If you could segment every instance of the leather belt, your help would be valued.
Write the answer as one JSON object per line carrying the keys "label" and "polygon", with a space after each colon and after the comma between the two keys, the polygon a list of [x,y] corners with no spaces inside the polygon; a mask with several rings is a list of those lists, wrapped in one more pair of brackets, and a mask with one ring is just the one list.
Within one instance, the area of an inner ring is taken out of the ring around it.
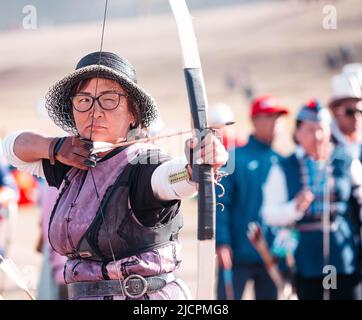
{"label": "leather belt", "polygon": [[165,273],[156,276],[146,277],[136,274],[132,274],[123,280],[109,280],[86,282],[77,282],[68,284],[68,299],[87,298],[99,296],[107,296],[122,295],[131,298],[140,298],[146,293],[150,293],[158,291],[164,287],[169,283],[177,279],[173,273]]}
{"label": "leather belt", "polygon": [[[303,223],[296,225],[296,229],[302,232],[322,231],[323,231],[323,223],[321,222],[313,222],[311,223]],[[338,222],[334,221],[332,222],[330,222],[330,231],[333,232],[337,230],[338,226]]]}

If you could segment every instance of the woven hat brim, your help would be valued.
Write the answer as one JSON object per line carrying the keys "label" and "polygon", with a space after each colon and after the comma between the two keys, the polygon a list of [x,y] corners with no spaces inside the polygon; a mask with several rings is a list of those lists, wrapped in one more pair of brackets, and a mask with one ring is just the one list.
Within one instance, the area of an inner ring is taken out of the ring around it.
{"label": "woven hat brim", "polygon": [[46,96],[46,108],[50,117],[57,126],[70,133],[76,134],[77,132],[72,113],[71,97],[74,86],[81,81],[86,79],[98,77],[117,81],[126,91],[128,95],[134,102],[139,110],[140,122],[144,127],[148,127],[158,116],[158,108],[152,96],[148,94],[145,90],[131,80],[125,75],[110,68],[102,65],[90,65],[76,70],[54,84],[49,90]]}

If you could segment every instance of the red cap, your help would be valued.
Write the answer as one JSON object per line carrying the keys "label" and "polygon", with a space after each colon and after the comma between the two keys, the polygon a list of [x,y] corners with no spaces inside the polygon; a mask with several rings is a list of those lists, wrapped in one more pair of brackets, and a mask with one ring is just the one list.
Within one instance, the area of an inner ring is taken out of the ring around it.
{"label": "red cap", "polygon": [[275,114],[273,113],[287,114],[289,113],[288,109],[284,106],[280,104],[280,102],[273,96],[269,95],[265,95],[263,96],[257,97],[253,102],[252,104],[251,115],[253,117],[259,114]]}

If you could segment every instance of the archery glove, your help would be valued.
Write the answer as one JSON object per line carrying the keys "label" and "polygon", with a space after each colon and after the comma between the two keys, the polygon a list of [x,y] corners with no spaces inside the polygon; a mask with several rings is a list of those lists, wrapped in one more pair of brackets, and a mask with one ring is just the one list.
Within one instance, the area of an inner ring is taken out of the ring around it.
{"label": "archery glove", "polygon": [[49,157],[51,164],[54,164],[56,160],[67,165],[79,168],[79,169],[86,170],[90,167],[95,167],[96,163],[98,159],[96,156],[91,154],[91,150],[93,147],[93,143],[91,140],[83,138],[73,136],[73,137],[54,138],[51,143],[49,149]]}

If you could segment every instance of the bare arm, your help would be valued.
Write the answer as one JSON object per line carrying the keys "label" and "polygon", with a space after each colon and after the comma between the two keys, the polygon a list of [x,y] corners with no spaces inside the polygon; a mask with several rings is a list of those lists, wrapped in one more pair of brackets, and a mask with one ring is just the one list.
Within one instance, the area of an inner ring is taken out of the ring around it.
{"label": "bare arm", "polygon": [[2,144],[3,154],[8,163],[21,170],[30,174],[35,175],[40,177],[44,177],[44,175],[41,158],[49,159],[49,145],[52,138],[41,135],[34,132],[18,131],[9,135],[2,140]]}
{"label": "bare arm", "polygon": [[[54,148],[60,140],[53,137],[48,137],[35,132],[25,131],[18,131],[6,137],[3,142],[3,148],[4,154],[10,164],[26,172],[40,176],[43,176],[42,167],[42,159],[50,159],[50,148],[54,152]],[[87,164],[85,162],[90,156],[92,145],[89,141],[85,141],[78,137],[70,136],[63,138],[55,156],[55,159],[64,164],[86,170],[88,169]]]}
{"label": "bare arm", "polygon": [[35,162],[41,159],[49,159],[49,148],[50,144],[54,137],[47,137],[43,135],[39,134],[35,132],[22,132],[16,139],[14,143],[13,150],[16,156],[23,161],[28,162]]}

